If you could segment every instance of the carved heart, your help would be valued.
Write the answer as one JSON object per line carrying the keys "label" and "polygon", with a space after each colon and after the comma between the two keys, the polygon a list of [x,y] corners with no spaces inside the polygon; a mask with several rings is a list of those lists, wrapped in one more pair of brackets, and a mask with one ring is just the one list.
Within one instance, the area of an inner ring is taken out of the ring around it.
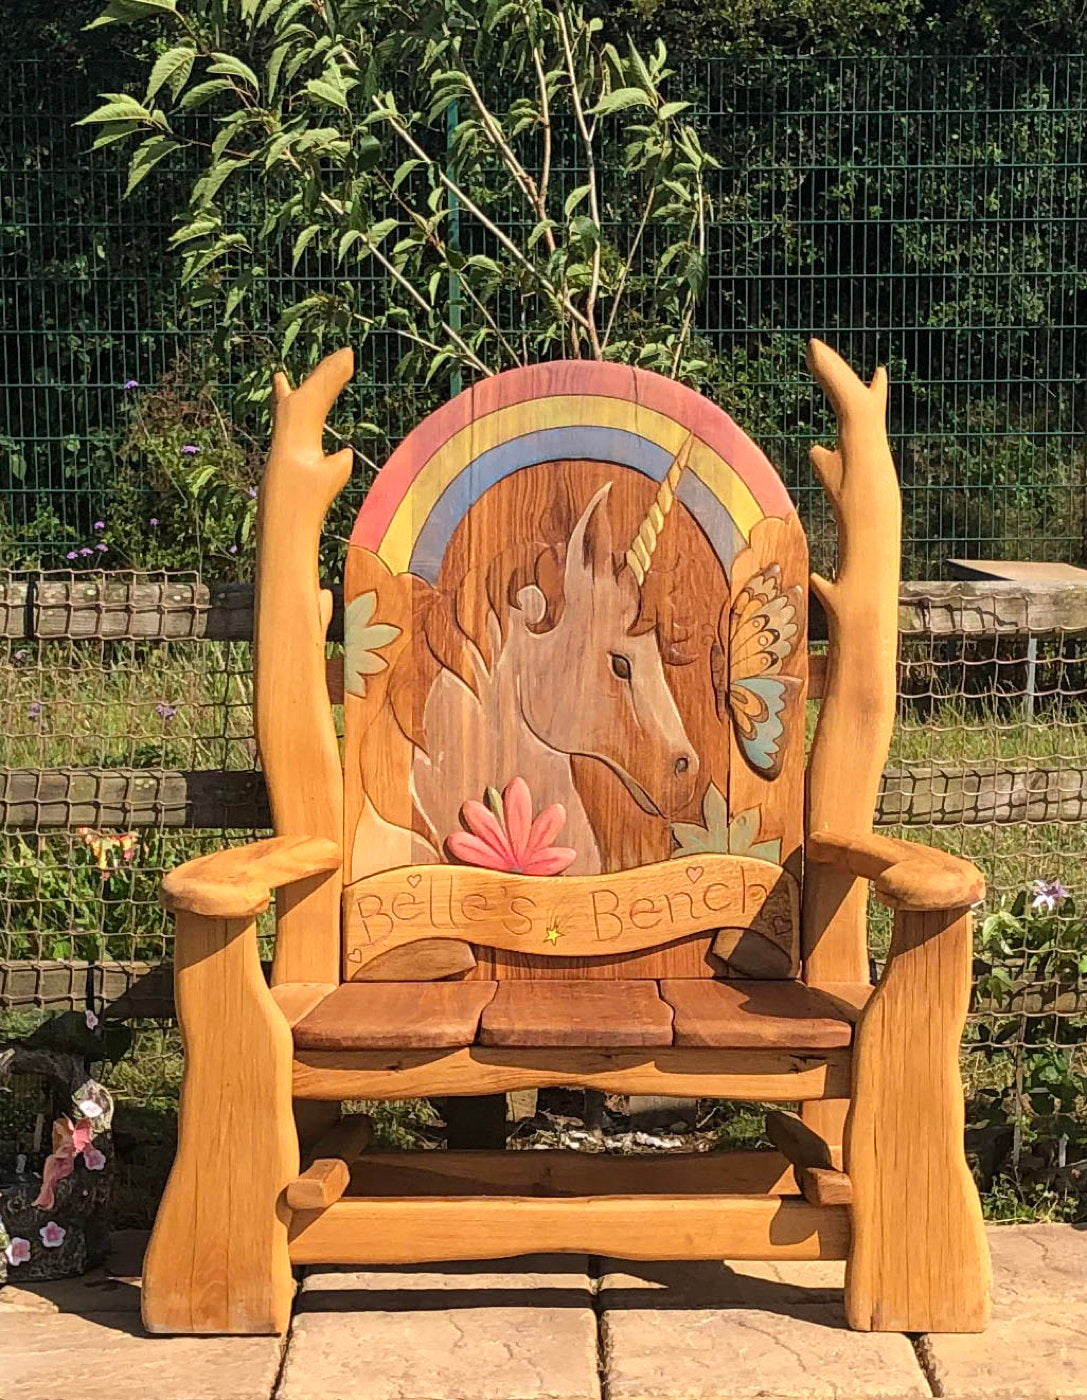
{"label": "carved heart", "polygon": [[360,949],[354,948],[348,951],[347,956],[347,960],[351,962],[362,962],[362,954]]}
{"label": "carved heart", "polygon": [[700,866],[689,866],[686,870],[687,877],[692,883],[696,883],[701,877],[704,872],[704,868]]}
{"label": "carved heart", "polygon": [[421,876],[418,872],[407,876],[407,883],[413,888],[417,886],[421,880]]}

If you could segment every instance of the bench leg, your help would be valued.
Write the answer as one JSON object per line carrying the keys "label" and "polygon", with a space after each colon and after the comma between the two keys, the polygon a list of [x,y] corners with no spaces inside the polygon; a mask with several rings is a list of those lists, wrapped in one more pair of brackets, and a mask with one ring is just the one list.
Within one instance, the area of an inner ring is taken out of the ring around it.
{"label": "bench leg", "polygon": [[144,1265],[142,1309],[145,1328],[154,1333],[279,1333],[287,1328],[293,1291],[284,1196],[287,1183],[299,1172],[299,1150],[291,1103],[292,1042],[289,1027],[268,992],[260,967],[254,924],[250,921],[212,919],[186,914],[178,916],[175,962],[176,1003],[186,1055],[180,1110],[178,1151],[159,1210]]}
{"label": "bench leg", "polygon": [[891,948],[883,978],[860,1019],[855,1040],[852,1106],[846,1124],[845,1165],[852,1184],[852,1239],[846,1277],[846,1311],[851,1326],[863,1330],[923,1332],[976,1332],[985,1329],[989,1312],[990,1264],[979,1199],[964,1154],[964,1100],[959,1064],[960,1042],[968,1005],[971,964],[971,921],[968,909],[934,913],[897,912]]}

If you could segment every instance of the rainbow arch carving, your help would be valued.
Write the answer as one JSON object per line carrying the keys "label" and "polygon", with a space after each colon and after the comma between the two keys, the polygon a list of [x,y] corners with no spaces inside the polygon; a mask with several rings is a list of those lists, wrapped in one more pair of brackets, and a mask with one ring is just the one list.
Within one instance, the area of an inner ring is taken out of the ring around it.
{"label": "rainbow arch carving", "polygon": [[694,439],[678,495],[700,526],[726,570],[761,518],[793,516],[796,509],[768,458],[723,410],[692,390],[649,371],[596,362],[557,362],[508,371],[469,388],[420,423],[380,470],[357,517],[350,543],[374,551],[394,574],[410,573],[433,583],[452,532],[476,500],[504,476],[539,463],[570,458],[616,463],[660,482],[689,435]]}

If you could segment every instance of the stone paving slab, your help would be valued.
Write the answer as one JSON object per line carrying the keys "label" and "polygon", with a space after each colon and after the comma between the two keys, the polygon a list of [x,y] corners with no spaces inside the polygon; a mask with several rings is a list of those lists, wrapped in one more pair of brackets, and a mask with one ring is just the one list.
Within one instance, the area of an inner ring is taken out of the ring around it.
{"label": "stone paving slab", "polygon": [[928,1335],[920,1341],[920,1352],[939,1393],[954,1400],[1087,1400],[1087,1231],[1066,1225],[1028,1225],[990,1228],[989,1235],[994,1267],[993,1317],[987,1333],[976,1335]]}
{"label": "stone paving slab", "polygon": [[571,1256],[397,1269],[313,1271],[305,1278],[294,1320],[277,1400],[598,1400],[597,1332],[587,1258]]}
{"label": "stone paving slab", "polygon": [[994,1271],[994,1306],[998,1312],[1008,1305],[1040,1302],[1045,1305],[1059,1299],[1063,1303],[1087,1303],[1087,1227],[1077,1227],[1064,1224],[1032,1224],[1011,1226],[992,1226],[988,1231]]}
{"label": "stone paving slab", "polygon": [[847,1329],[841,1304],[842,1264],[633,1264],[628,1262],[612,1264],[602,1278],[599,1300],[606,1400],[829,1400],[919,1400],[932,1394],[909,1339],[897,1334],[861,1333]]}
{"label": "stone paving slab", "polygon": [[268,1400],[274,1386],[281,1356],[281,1344],[275,1337],[192,1337],[148,1338],[137,1317],[118,1312],[96,1315],[46,1313],[11,1307],[0,1309],[0,1400],[72,1400],[73,1396],[94,1394],[106,1400]]}
{"label": "stone paving slab", "polygon": [[138,1273],[145,1236],[135,1231],[118,1234],[110,1267],[74,1281],[0,1289],[0,1400],[65,1400],[88,1389],[114,1400],[422,1400],[599,1400],[598,1325],[604,1364],[604,1400],[918,1400],[934,1393],[955,1400],[1087,1400],[1087,1232],[1064,1224],[990,1228],[995,1274],[994,1324],[982,1336],[927,1336],[912,1343],[898,1334],[857,1334],[845,1328],[840,1302],[844,1268],[841,1263],[605,1263],[596,1296],[586,1258],[559,1257],[401,1269],[315,1270],[304,1280],[280,1380],[281,1343],[275,1338],[148,1338],[142,1333],[138,1313]]}

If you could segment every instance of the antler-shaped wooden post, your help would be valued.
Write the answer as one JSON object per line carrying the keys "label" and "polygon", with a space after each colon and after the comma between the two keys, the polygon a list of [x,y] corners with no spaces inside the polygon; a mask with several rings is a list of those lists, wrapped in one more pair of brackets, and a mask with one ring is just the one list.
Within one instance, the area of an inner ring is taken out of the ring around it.
{"label": "antler-shaped wooden post", "polygon": [[[343,784],[338,745],[327,693],[324,645],[332,608],[331,594],[319,588],[318,553],[323,518],[350,475],[353,455],[349,448],[326,457],[321,443],[327,414],[354,370],[353,352],[345,348],[325,358],[300,386],[292,391],[284,374],[275,377],[275,417],[272,444],[260,490],[254,655],[256,735],[277,836],[327,837],[343,847]],[[277,936],[272,982],[338,982],[341,874],[338,870],[281,890],[277,905]]]}
{"label": "antler-shaped wooden post", "polygon": [[[833,405],[839,426],[836,450],[813,447],[810,457],[834,508],[839,538],[838,566],[833,582],[813,573],[810,583],[827,616],[830,648],[823,703],[809,760],[806,827],[809,833],[832,829],[853,833],[870,832],[895,715],[898,599],[901,540],[901,496],[886,434],[887,378],[883,368],[877,369],[870,385],[865,385],[836,352],[818,340],[810,341],[807,364]],[[866,883],[830,866],[809,863],[805,869],[803,939],[808,981],[821,982],[867,982]]]}

